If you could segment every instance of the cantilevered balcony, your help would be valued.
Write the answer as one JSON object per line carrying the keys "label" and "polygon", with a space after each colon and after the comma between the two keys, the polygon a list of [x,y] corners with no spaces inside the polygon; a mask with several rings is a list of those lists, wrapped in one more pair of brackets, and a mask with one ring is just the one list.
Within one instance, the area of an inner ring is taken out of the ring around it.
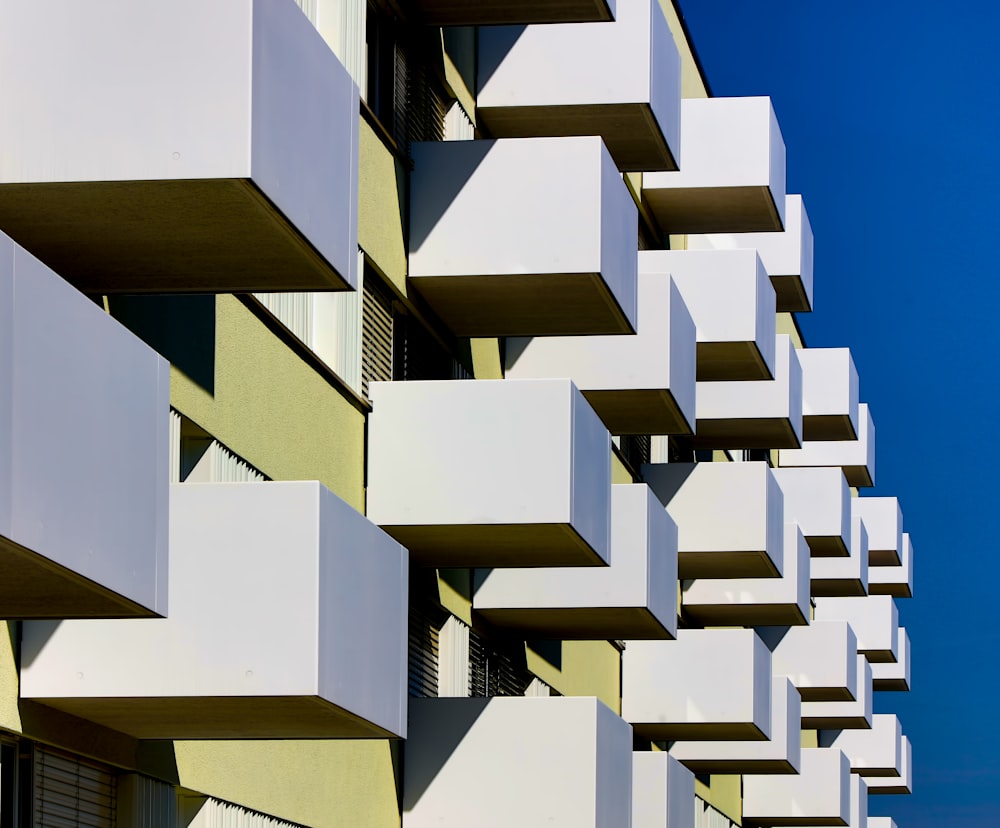
{"label": "cantilevered balcony", "polygon": [[852,500],[852,510],[863,518],[868,532],[869,558],[869,566],[881,566],[900,567],[901,561],[903,515],[896,497],[860,497]]}
{"label": "cantilevered balcony", "polygon": [[681,154],[679,171],[651,173],[644,176],[642,198],[664,230],[672,234],[766,232],[783,231],[785,218],[785,146],[769,98],[764,97],[683,99],[681,109]]}
{"label": "cantilevered balcony", "polygon": [[898,613],[893,597],[882,595],[860,597],[823,597],[815,599],[815,619],[847,621],[852,627],[857,637],[859,653],[865,655],[870,662],[896,662],[898,653]]}
{"label": "cantilevered balcony", "polygon": [[0,2],[0,76],[18,80],[0,87],[0,141],[4,158],[0,174],[0,228],[79,288],[89,292],[214,292],[352,289],[356,286],[359,90],[319,33],[293,3],[244,0],[222,4],[183,0],[163,4],[105,0],[83,5],[69,0],[41,3]]}
{"label": "cantilevered balcony", "polygon": [[883,565],[871,566],[868,571],[869,579],[869,593],[874,594],[885,594],[900,598],[907,598],[912,597],[913,582],[913,572],[912,567],[913,551],[909,533],[903,532],[901,538],[900,563],[896,565]]}
{"label": "cantilevered balcony", "polygon": [[571,381],[563,380],[500,380],[374,383],[369,387],[373,409],[368,421],[369,438],[367,515],[410,550],[413,561],[422,565],[498,567],[606,565],[610,540],[611,436]]}
{"label": "cantilevered balcony", "polygon": [[797,351],[802,369],[803,411],[803,433],[805,441],[837,441],[856,440],[859,433],[859,379],[850,350],[846,348],[803,348]]}
{"label": "cantilevered balcony", "polygon": [[509,25],[541,23],[570,23],[614,20],[616,12],[616,0],[414,0],[424,22],[434,26],[464,26]]}
{"label": "cantilevered balcony", "polygon": [[680,149],[681,68],[679,55],[658,0],[625,0],[619,4],[614,22],[592,24],[538,25],[485,28],[479,30],[477,118],[495,138],[600,135],[620,170],[676,170]]}
{"label": "cantilevered balcony", "polygon": [[637,236],[638,216],[634,201],[599,137],[566,137],[417,143],[412,145],[413,169],[410,179],[409,282],[427,301],[435,313],[458,336],[517,336],[634,333],[636,317]]}
{"label": "cantilevered balcony", "polygon": [[774,293],[760,260],[752,249],[728,251],[640,251],[638,257],[640,274],[671,275],[695,323],[697,343],[697,377],[698,381],[763,380],[774,377],[776,332]]}
{"label": "cantilevered balcony", "polygon": [[884,777],[868,776],[864,777],[870,795],[895,794],[912,794],[912,752],[910,740],[904,735],[902,739],[901,752],[900,773],[899,777]]}
{"label": "cantilevered balcony", "polygon": [[631,728],[597,698],[565,697],[538,698],[494,697],[409,699],[409,734],[404,749],[405,769],[402,796],[402,824],[403,828],[468,828],[472,826],[517,826],[525,828],[615,828],[629,824],[633,796]]}
{"label": "cantilevered balcony", "polygon": [[[851,533],[847,557],[813,557],[810,562],[811,574],[811,594],[815,597],[860,597],[868,594],[868,537],[864,522],[860,516],[852,514],[850,519]],[[833,470],[839,475],[840,470]]]}
{"label": "cantilevered balcony", "polygon": [[769,740],[707,741],[675,741],[668,751],[693,772],[701,774],[727,773],[780,774],[793,774],[799,772],[802,729],[800,722],[800,695],[786,676],[774,676],[771,681],[771,731]]}
{"label": "cantilevered balcony", "polygon": [[910,642],[905,628],[900,626],[898,636],[898,646],[897,661],[893,663],[872,663],[873,685],[875,690],[886,691],[906,691],[910,690],[911,651]]}
{"label": "cantilevered balcony", "polygon": [[784,552],[782,499],[780,489],[766,462],[732,463],[704,463],[645,464],[641,471],[643,478],[664,505],[678,527],[678,570],[680,578],[763,578],[781,576]]}
{"label": "cantilevered balcony", "polygon": [[696,394],[696,427],[693,443],[696,448],[711,449],[770,449],[796,447],[802,444],[802,374],[796,351],[788,335],[781,334],[776,337],[774,375],[772,380],[712,382],[699,382]]}
{"label": "cantilevered balcony", "polygon": [[755,828],[766,826],[850,826],[851,812],[851,774],[848,759],[841,751],[824,748],[802,748],[799,775],[744,775],[743,780],[743,825]]}
{"label": "cantilevered balcony", "polygon": [[631,828],[687,828],[695,823],[695,795],[694,774],[666,752],[633,752],[632,776],[633,780],[633,799]]}
{"label": "cantilevered balcony", "polygon": [[803,727],[809,729],[870,729],[872,725],[873,701],[872,666],[863,655],[855,655],[857,663],[856,674],[857,680],[853,700],[803,702],[801,712]]}
{"label": "cantilevered balcony", "polygon": [[868,812],[868,786],[867,779],[852,773],[851,781],[850,804],[850,817],[849,824],[851,828],[867,828]]}
{"label": "cantilevered balcony", "polygon": [[404,737],[406,732],[407,551],[316,481],[221,484],[174,484],[170,492],[169,617],[150,620],[29,622],[24,623],[20,696],[143,739],[366,738]]}
{"label": "cantilevered balcony", "polygon": [[778,312],[807,312],[813,310],[813,232],[800,195],[787,195],[785,199],[785,230],[777,232],[718,234],[692,234],[688,236],[688,249],[727,249],[750,248],[756,249],[770,278],[776,294]]}
{"label": "cantilevered balcony", "polygon": [[809,623],[810,610],[809,549],[796,523],[786,523],[784,528],[783,561],[780,577],[756,578],[704,578],[685,582],[682,597],[682,615],[690,621],[703,626],[730,625],[758,626],[763,625],[805,625]]}
{"label": "cantilevered balcony", "polygon": [[842,622],[813,621],[809,626],[767,629],[758,631],[772,651],[772,667],[774,674],[788,676],[799,691],[803,703],[819,701],[849,701],[855,698],[858,672],[857,640],[849,624]]}
{"label": "cantilevered balcony", "polygon": [[691,434],[695,421],[696,332],[694,324],[679,291],[667,273],[644,273],[639,275],[637,330],[636,335],[512,338],[506,340],[506,378],[571,377],[612,434]]}
{"label": "cantilevered balcony", "polygon": [[679,630],[675,641],[629,641],[622,657],[622,716],[641,737],[656,740],[767,740],[771,734],[771,663],[769,651],[752,629]]}
{"label": "cantilevered balcony", "polygon": [[820,736],[821,743],[843,752],[849,760],[852,772],[868,777],[902,777],[903,736],[900,723],[895,714],[875,714],[872,718],[872,728],[864,730],[821,731]]}
{"label": "cantilevered balcony", "polygon": [[671,638],[676,634],[677,610],[677,527],[646,485],[612,485],[610,565],[606,567],[499,569],[480,572],[472,606],[481,616],[498,627],[515,630],[533,638],[584,639]]}
{"label": "cantilevered balcony", "polygon": [[851,495],[845,480],[838,469],[828,468],[804,468],[776,468],[773,473],[783,494],[785,520],[798,522],[813,557],[842,557],[848,555],[851,542]]}
{"label": "cantilevered balcony", "polygon": [[782,467],[840,467],[849,485],[856,487],[872,487],[875,481],[875,428],[867,404],[861,403],[858,407],[858,438],[853,440],[817,441],[805,440],[801,449],[784,449],[779,452],[778,465]]}
{"label": "cantilevered balcony", "polygon": [[121,617],[162,615],[167,612],[169,408],[169,368],[166,362],[111,317],[9,238],[0,233],[0,573],[0,616],[7,618]]}

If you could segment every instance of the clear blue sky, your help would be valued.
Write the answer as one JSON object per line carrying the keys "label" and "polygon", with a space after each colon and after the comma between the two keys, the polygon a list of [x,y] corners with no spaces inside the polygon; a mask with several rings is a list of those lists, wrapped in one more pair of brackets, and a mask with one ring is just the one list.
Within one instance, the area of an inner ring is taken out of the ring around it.
{"label": "clear blue sky", "polygon": [[915,599],[897,601],[914,649],[911,693],[876,693],[875,711],[897,712],[914,747],[914,795],[871,797],[871,814],[893,816],[900,828],[959,825],[1000,825],[1000,677],[997,616],[1000,594],[1000,563],[995,452],[1000,448],[997,427],[1000,275],[996,204],[1000,186],[1000,3],[972,0],[945,3],[860,0],[832,3],[815,0],[681,0],[682,7],[714,95],[771,95],[787,148],[789,192],[802,193],[816,237],[815,311],[798,317],[809,346],[851,346],[860,375],[862,399],[870,403],[877,430],[877,485],[872,494],[899,496],[914,546]]}

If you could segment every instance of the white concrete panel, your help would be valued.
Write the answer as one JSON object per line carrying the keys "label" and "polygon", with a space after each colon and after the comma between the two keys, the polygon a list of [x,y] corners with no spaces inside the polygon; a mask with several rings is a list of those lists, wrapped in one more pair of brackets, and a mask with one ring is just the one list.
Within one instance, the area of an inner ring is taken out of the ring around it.
{"label": "white concrete panel", "polygon": [[899,566],[901,562],[900,555],[903,542],[903,518],[898,499],[894,497],[861,497],[852,499],[852,510],[864,519],[868,533],[870,566]]}
{"label": "white concrete panel", "polygon": [[869,570],[869,591],[873,594],[887,594],[899,598],[907,598],[912,597],[913,582],[913,571],[912,567],[913,555],[912,545],[909,533],[903,532],[901,538],[900,561],[899,565],[881,565],[871,566]]}
{"label": "white concrete panel", "polygon": [[849,555],[851,540],[851,494],[846,482],[839,470],[832,468],[777,468],[773,473],[783,494],[785,520],[798,522],[813,554],[817,557]]}
{"label": "white concrete panel", "polygon": [[807,441],[840,440],[857,440],[859,423],[859,378],[850,350],[846,348],[803,348],[798,351],[802,368],[804,436]]}
{"label": "white concrete panel", "polygon": [[814,621],[808,626],[762,631],[760,636],[771,646],[773,674],[788,676],[799,691],[804,703],[820,701],[845,701],[854,698],[857,681],[857,639],[849,624],[842,621]]}
{"label": "white concrete panel", "polygon": [[675,524],[646,485],[612,485],[610,565],[606,567],[499,569],[482,572],[473,597],[473,608],[497,627],[520,630],[533,637],[571,639],[672,638],[677,630],[677,530]]}
{"label": "white concrete panel", "polygon": [[863,654],[872,662],[897,662],[898,644],[898,612],[892,596],[872,595],[860,597],[825,597],[815,598],[815,620],[840,620],[849,622],[857,635],[859,653]]}
{"label": "white concrete panel", "polygon": [[842,751],[823,748],[802,748],[799,775],[743,775],[743,826],[842,826],[850,824],[851,806],[851,782],[850,764]]}
{"label": "white concrete panel", "polygon": [[[866,824],[868,828],[897,828],[895,821],[890,817],[877,817],[869,816]],[[874,791],[869,790],[869,793],[874,793]],[[869,784],[869,789],[872,787]]]}
{"label": "white concrete panel", "polygon": [[875,714],[872,718],[872,728],[867,730],[821,731],[820,738],[821,742],[843,752],[849,760],[852,772],[868,777],[902,777],[903,736],[900,723],[895,714]]}
{"label": "white concrete panel", "polygon": [[912,778],[912,752],[910,740],[904,734],[902,738],[901,757],[901,771],[899,777],[882,777],[868,776],[864,777],[870,795],[893,794],[911,794],[913,789]]}
{"label": "white concrete panel", "polygon": [[907,691],[910,689],[911,665],[911,648],[907,632],[904,627],[899,627],[897,662],[893,663],[872,663],[873,685],[875,690]]}
{"label": "white concrete panel", "polygon": [[849,824],[850,828],[868,828],[868,787],[865,779],[853,773],[851,778],[850,807],[850,815]]}
{"label": "white concrete panel", "polygon": [[629,824],[632,804],[632,739],[630,727],[597,699],[560,697],[538,698],[497,697],[458,699],[409,699],[410,730],[404,749],[406,772],[403,782],[402,824],[404,828],[465,828],[476,825],[485,828],[615,828]]}
{"label": "white concrete panel", "polygon": [[223,484],[176,484],[171,487],[170,609],[168,618],[147,620],[36,622],[24,626],[21,695],[142,738],[298,738],[336,736],[406,736],[406,642],[408,571],[406,550],[316,481]]}
{"label": "white concrete panel", "polygon": [[550,566],[606,564],[610,539],[610,435],[569,379],[547,380],[446,381],[374,383],[369,387],[373,410],[369,418],[367,515],[410,549],[413,559],[433,565],[466,566]]}
{"label": "white concrete panel", "polygon": [[813,557],[811,561],[811,592],[814,597],[846,597],[867,595],[869,590],[868,539],[866,527],[861,517],[852,513],[850,519],[851,531],[847,557]]}
{"label": "white concrete panel", "polygon": [[577,385],[613,434],[691,434],[695,420],[696,333],[694,324],[683,300],[668,274],[644,273],[639,276],[636,335],[512,338],[506,340],[506,377],[510,379],[568,377]]}
{"label": "white concrete panel", "polygon": [[695,789],[693,773],[668,754],[663,752],[633,752],[633,791],[631,828],[689,828],[695,824]]}
{"label": "white concrete panel", "polygon": [[725,578],[778,576],[782,574],[783,544],[783,506],[781,492],[769,467],[764,462],[726,463],[693,463],[645,464],[641,470],[642,477],[658,497],[678,526],[678,569],[681,578]]}
{"label": "white concrete panel", "polygon": [[858,438],[854,440],[820,441],[805,441],[801,449],[783,449],[779,451],[778,465],[782,467],[822,466],[841,467],[849,485],[857,487],[872,487],[875,482],[875,427],[867,404],[860,403],[858,407]]}
{"label": "white concrete panel", "polygon": [[695,324],[698,346],[698,380],[770,379],[774,376],[776,332],[774,291],[759,258],[753,250],[713,251],[678,250],[674,251],[639,251],[639,273],[670,274],[678,288]]}
{"label": "white concrete panel", "polygon": [[864,656],[856,655],[856,683],[853,689],[854,700],[844,701],[824,701],[802,702],[802,727],[809,729],[868,729],[872,727],[873,699],[872,666]]}
{"label": "white concrete panel", "polygon": [[729,629],[699,630],[678,630],[676,641],[629,641],[622,657],[622,715],[640,735],[654,739],[692,739],[705,740],[728,739],[766,740],[771,734],[770,708],[771,674],[770,652],[752,630]]}

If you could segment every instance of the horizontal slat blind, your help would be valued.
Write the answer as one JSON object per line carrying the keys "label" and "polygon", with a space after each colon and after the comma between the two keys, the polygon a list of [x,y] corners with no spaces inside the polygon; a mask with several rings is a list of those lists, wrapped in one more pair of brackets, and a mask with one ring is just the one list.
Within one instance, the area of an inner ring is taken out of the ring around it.
{"label": "horizontal slat blind", "polygon": [[116,777],[110,769],[37,745],[34,754],[34,786],[33,821],[35,828],[113,828],[116,824]]}
{"label": "horizontal slat blind", "polygon": [[439,647],[440,621],[436,618],[437,614],[430,605],[420,602],[411,602],[409,613],[408,659],[408,694],[414,697],[438,697],[440,660]]}

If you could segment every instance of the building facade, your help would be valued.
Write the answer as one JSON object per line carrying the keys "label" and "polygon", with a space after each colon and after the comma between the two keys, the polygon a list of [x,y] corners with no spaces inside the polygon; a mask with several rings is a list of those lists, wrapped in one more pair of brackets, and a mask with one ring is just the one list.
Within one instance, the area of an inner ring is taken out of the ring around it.
{"label": "building facade", "polygon": [[813,237],[803,196],[785,192],[785,144],[770,99],[712,97],[677,3],[660,0],[252,0],[28,4],[0,2],[0,162],[0,617],[0,828],[77,825],[147,828],[257,826],[704,828],[819,825],[886,828],[892,820],[867,816],[869,796],[910,792],[911,746],[897,717],[873,713],[872,694],[910,689],[910,645],[895,600],[912,597],[912,548],[896,498],[875,495],[875,425],[848,348],[807,348],[795,317],[813,309]]}

